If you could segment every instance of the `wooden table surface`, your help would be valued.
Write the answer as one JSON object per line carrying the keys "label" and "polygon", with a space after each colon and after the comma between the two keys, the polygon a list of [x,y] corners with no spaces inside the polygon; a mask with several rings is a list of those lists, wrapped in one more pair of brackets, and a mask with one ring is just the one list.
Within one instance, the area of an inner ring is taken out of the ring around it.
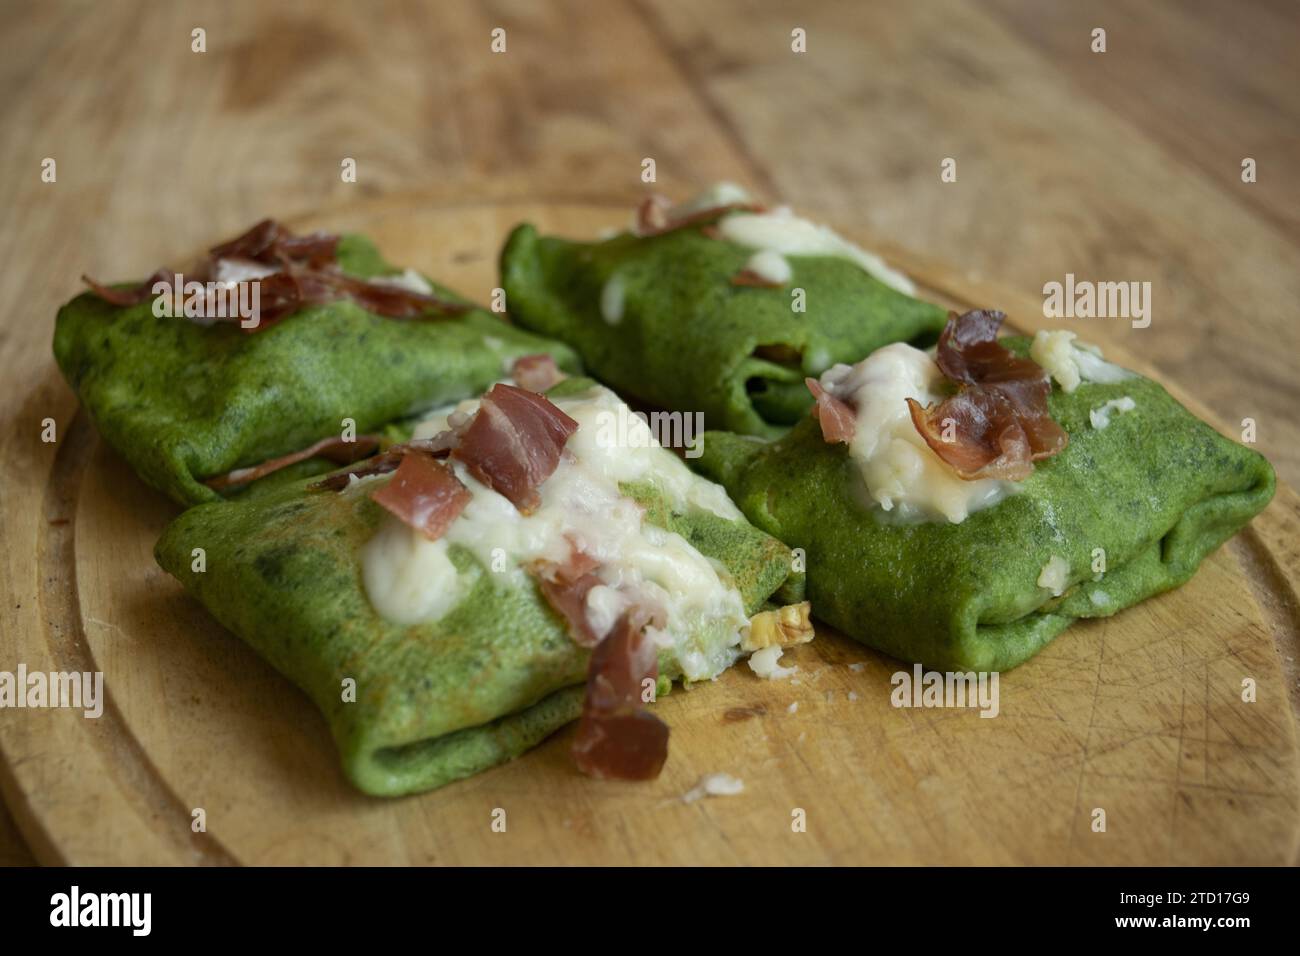
{"label": "wooden table surface", "polygon": [[[642,160],[655,159],[658,189],[677,197],[723,177],[810,212],[818,211],[1031,295],[1063,278],[1151,282],[1152,325],[1133,330],[1124,319],[1091,319],[1195,395],[1222,421],[1256,420],[1259,446],[1292,485],[1300,484],[1300,417],[1295,413],[1300,291],[1300,191],[1293,166],[1300,147],[1300,7],[1293,2],[1035,2],[1031,0],[788,3],[636,0],[468,3],[47,3],[0,8],[0,73],[8,94],[0,105],[0,258],[8,265],[0,296],[0,368],[4,369],[1,494],[45,483],[54,452],[31,441],[43,418],[69,421],[76,399],[50,374],[52,317],[84,272],[110,279],[138,276],[267,215],[287,217],[370,198],[413,192],[449,199],[627,199],[643,196]],[[6,812],[0,810],[0,863],[31,862]],[[807,53],[791,52],[793,29],[806,30]],[[1090,51],[1095,27],[1106,29],[1106,53]],[[943,159],[956,159],[956,182],[940,181]],[[356,183],[342,182],[341,162],[356,160]],[[506,52],[491,52],[493,29],[505,29]],[[193,29],[206,30],[206,53],[191,50]],[[1257,182],[1241,181],[1246,157],[1257,163]],[[41,181],[45,159],[55,160],[56,182]],[[3,560],[19,565],[31,556],[6,551]]]}

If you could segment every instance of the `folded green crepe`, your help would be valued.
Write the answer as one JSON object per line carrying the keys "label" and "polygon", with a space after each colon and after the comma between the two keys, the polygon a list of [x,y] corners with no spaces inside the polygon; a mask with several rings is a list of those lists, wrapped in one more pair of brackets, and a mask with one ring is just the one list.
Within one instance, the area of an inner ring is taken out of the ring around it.
{"label": "folded green crepe", "polygon": [[[310,695],[326,716],[340,750],[346,774],[360,790],[377,795],[398,795],[435,788],[512,759],[581,713],[589,651],[575,644],[532,580],[494,573],[468,549],[454,544],[449,553],[464,591],[452,609],[436,621],[404,625],[379,615],[367,594],[361,552],[388,515],[365,494],[366,481],[341,492],[310,490],[302,480],[243,498],[198,506],[183,513],[167,529],[154,550],[159,564],[208,607],[215,617]],[[749,614],[755,612],[786,578],[792,564],[789,550],[739,517],[729,518],[679,500],[654,478],[619,488],[646,508],[646,521],[680,535],[727,574]],[[667,656],[661,658],[660,693],[682,669]],[[552,396],[577,393],[593,383],[573,378],[550,391]],[[344,701],[344,680],[355,680],[355,702]],[[702,630],[691,638],[703,645],[722,637]],[[195,571],[195,548],[203,548],[205,570]],[[708,487],[674,460],[684,479]]]}
{"label": "folded green crepe", "polygon": [[[1187,581],[1203,559],[1265,507],[1274,491],[1274,473],[1264,457],[1227,439],[1188,412],[1155,382],[1135,376],[1112,384],[1083,383],[1070,395],[1054,387],[1049,400],[1050,415],[1069,432],[1069,446],[1057,456],[1038,462],[1019,492],[954,524],[944,520],[913,523],[893,522],[861,502],[857,468],[844,444],[827,444],[813,416],[770,445],[728,433],[706,432],[697,470],[724,485],[751,522],[806,554],[807,592],[815,615],[849,635],[892,656],[942,670],[1001,670],[1021,664],[1077,619],[1107,616]],[[1037,583],[1049,561],[1068,564],[1059,598]],[[1133,410],[1113,412],[1104,428],[1094,427],[1089,412],[1128,397]],[[1019,355],[1028,354],[1026,339],[999,340]]]}
{"label": "folded green crepe", "polygon": [[[360,434],[421,410],[478,393],[503,375],[513,359],[531,353],[549,352],[564,369],[578,371],[577,357],[569,347],[514,328],[480,308],[456,317],[403,320],[381,317],[348,300],[310,306],[252,335],[230,322],[206,326],[181,318],[154,316],[151,301],[120,309],[86,292],[59,310],[53,345],[58,364],[105,440],[123,455],[146,482],[186,506],[220,497],[202,481],[306,448],[324,437],[340,434],[348,417]],[[363,279],[395,273],[366,238],[350,234],[339,241],[338,262],[343,272]],[[318,460],[296,470],[299,474],[333,467]],[[465,301],[435,284],[434,291],[455,302]]]}
{"label": "folded green crepe", "polygon": [[932,342],[944,325],[946,311],[893,290],[851,259],[824,255],[786,255],[793,276],[778,289],[732,285],[755,251],[723,238],[710,238],[710,224],[705,223],[652,236],[620,235],[603,242],[589,243],[540,236],[532,225],[517,226],[502,252],[501,266],[509,313],[520,326],[573,343],[590,371],[624,394],[661,408],[702,413],[710,427],[773,438],[783,432],[807,411],[812,401],[802,381],[838,362],[854,362],[880,346],[895,341]]}

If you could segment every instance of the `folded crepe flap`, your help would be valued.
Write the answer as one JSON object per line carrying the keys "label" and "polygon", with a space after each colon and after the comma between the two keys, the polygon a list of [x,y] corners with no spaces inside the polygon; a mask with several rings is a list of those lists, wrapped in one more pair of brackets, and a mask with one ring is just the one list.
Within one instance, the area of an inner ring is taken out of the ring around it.
{"label": "folded crepe flap", "polygon": [[[482,309],[435,321],[386,319],[344,300],[309,307],[251,336],[229,322],[206,327],[186,319],[154,316],[151,302],[118,309],[88,293],[69,301],[58,313],[53,344],[56,360],[105,440],[122,453],[147,483],[185,506],[220,498],[203,480],[299,450],[341,430],[345,419],[353,419],[358,435],[382,427],[387,421],[480,392],[501,377],[513,358],[547,351],[567,372],[581,369],[573,349],[511,326]],[[339,264],[346,273],[364,278],[392,272],[367,239],[345,235],[339,246]],[[318,473],[334,466],[315,458],[295,474]],[[449,299],[464,300],[434,282],[435,291]]]}
{"label": "folded crepe flap", "polygon": [[[689,228],[646,238],[625,233],[596,244],[539,236],[533,225],[517,226],[502,250],[501,269],[511,313],[518,325],[573,343],[590,370],[623,394],[666,409],[703,412],[710,427],[775,438],[798,420],[812,402],[801,380],[839,361],[853,361],[893,341],[934,341],[946,320],[945,310],[894,291],[848,260],[822,256],[790,256],[796,274],[786,290],[732,286],[753,251]],[[803,290],[805,308],[792,308],[794,289]]]}
{"label": "folded crepe flap", "polygon": [[[575,644],[529,577],[505,579],[484,569],[467,550],[452,547],[450,555],[466,587],[466,596],[440,620],[407,627],[379,617],[365,595],[359,551],[378,526],[383,511],[364,494],[306,492],[301,482],[244,499],[198,506],[182,514],[166,530],[154,550],[159,564],[205,604],[215,617],[310,695],[329,721],[349,776],[360,789],[377,794],[408,793],[440,785],[518,754],[577,713],[589,652]],[[750,526],[695,509],[673,513],[651,487],[634,491],[649,512],[669,523],[727,571],[754,612],[781,583],[790,565],[788,549]],[[194,570],[193,548],[205,550],[205,569]],[[346,700],[344,680],[355,681],[355,701]]]}
{"label": "folded crepe flap", "polygon": [[463,729],[440,737],[432,737],[393,747],[374,747],[363,737],[347,743],[341,754],[346,774],[361,791],[374,796],[400,796],[432,790],[512,760],[539,744],[554,732],[581,715],[585,689],[576,685],[551,693],[535,704],[482,725]]}
{"label": "folded crepe flap", "polygon": [[[1011,668],[1029,658],[1077,618],[1108,615],[1185,582],[1208,555],[1267,505],[1274,491],[1273,469],[1262,456],[1225,438],[1187,412],[1158,383],[1136,376],[1116,384],[1087,384],[1068,395],[1055,390],[1050,400],[1052,416],[1070,432],[1070,446],[1056,457],[1040,462],[1015,495],[954,525],[945,521],[902,524],[863,506],[846,447],[825,443],[811,418],[777,442],[759,446],[706,433],[704,454],[694,465],[720,482],[754,524],[807,554],[808,594],[818,618],[893,656],[945,670],[985,670]],[[1069,566],[1068,587],[1059,598],[1036,584],[1044,567],[1054,556]],[[1105,429],[1091,426],[1089,411],[1123,396],[1134,400],[1134,409],[1113,416]],[[1094,581],[1099,553],[1105,571]]]}

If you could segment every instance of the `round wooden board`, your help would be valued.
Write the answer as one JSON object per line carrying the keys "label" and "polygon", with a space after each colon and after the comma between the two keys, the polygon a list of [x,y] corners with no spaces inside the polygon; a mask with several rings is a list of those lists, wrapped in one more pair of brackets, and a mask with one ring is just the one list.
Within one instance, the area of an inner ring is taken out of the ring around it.
{"label": "round wooden board", "polygon": [[[214,621],[153,563],[151,546],[177,508],[142,485],[76,410],[52,368],[50,387],[23,400],[33,438],[27,465],[36,478],[13,482],[4,497],[6,619],[0,668],[104,672],[109,706],[97,721],[66,710],[10,710],[0,719],[0,785],[22,832],[42,862],[84,864],[678,863],[1171,864],[1292,862],[1300,835],[1300,757],[1295,726],[1300,504],[1287,487],[1253,526],[1208,560],[1190,584],[1115,617],[1076,625],[1029,663],[1001,677],[1001,715],[983,720],[976,711],[894,709],[889,676],[904,666],[827,631],[793,654],[798,681],[760,682],[742,664],[712,685],[669,696],[658,708],[673,730],[670,759],[660,780],[635,786],[580,777],[567,759],[568,729],[513,763],[426,795],[395,800],[366,798],[345,782],[323,720],[304,696]],[[625,206],[510,203],[456,205],[411,199],[340,209],[301,225],[367,232],[393,262],[415,265],[483,302],[496,284],[496,252],[511,225],[527,218],[545,230],[585,237],[629,221]],[[1038,303],[856,234],[916,276],[925,294],[953,305],[1003,306],[1022,330],[1045,325]],[[744,793],[685,804],[680,798],[705,774],[721,770],[744,779]],[[39,446],[37,424],[50,401],[63,410],[56,447]],[[1144,364],[1087,329],[1117,360],[1141,369]],[[1258,682],[1256,702],[1240,699],[1246,676]],[[194,809],[205,811],[206,833],[191,830]],[[1106,832],[1092,830],[1095,808],[1106,811]],[[496,810],[505,810],[506,831],[493,830]],[[791,826],[802,809],[806,832]]]}

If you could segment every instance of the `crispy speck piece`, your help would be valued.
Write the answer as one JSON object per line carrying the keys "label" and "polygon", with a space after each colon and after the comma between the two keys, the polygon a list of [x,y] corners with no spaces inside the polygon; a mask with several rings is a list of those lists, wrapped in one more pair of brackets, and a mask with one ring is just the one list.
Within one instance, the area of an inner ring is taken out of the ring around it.
{"label": "crispy speck piece", "polygon": [[749,629],[742,639],[741,650],[750,652],[775,645],[784,647],[807,643],[813,640],[815,633],[810,617],[810,603],[806,601],[758,613],[751,620]]}

